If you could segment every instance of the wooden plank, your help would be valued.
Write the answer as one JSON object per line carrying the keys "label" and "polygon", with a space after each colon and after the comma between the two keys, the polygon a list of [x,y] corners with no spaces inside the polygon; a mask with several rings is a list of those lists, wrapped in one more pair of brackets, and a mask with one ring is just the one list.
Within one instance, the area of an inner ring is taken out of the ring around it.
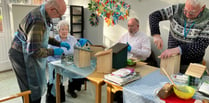
{"label": "wooden plank", "polygon": [[95,54],[97,58],[97,60],[96,71],[100,73],[111,73],[112,71],[112,49],[110,49],[106,51],[101,51]]}
{"label": "wooden plank", "polygon": [[[179,55],[175,55],[168,58],[164,59],[161,59],[160,66],[160,68],[164,68],[167,72],[169,75],[174,74],[175,74],[179,73],[180,69],[180,62],[181,56]],[[162,71],[161,69],[161,73],[164,74]]]}
{"label": "wooden plank", "polygon": [[74,64],[78,67],[85,67],[90,66],[90,61],[91,59],[90,54],[92,54],[88,51],[87,51],[80,49],[76,49],[75,47],[74,52]]}
{"label": "wooden plank", "polygon": [[91,58],[95,57],[95,54],[100,51],[104,51],[105,47],[101,45],[90,45],[90,50],[92,51],[91,54]]}
{"label": "wooden plank", "polygon": [[187,69],[185,74],[188,75],[198,78],[202,78],[201,77],[206,69],[206,66],[205,66],[201,64],[194,63],[190,63],[189,67],[187,68],[189,69]]}

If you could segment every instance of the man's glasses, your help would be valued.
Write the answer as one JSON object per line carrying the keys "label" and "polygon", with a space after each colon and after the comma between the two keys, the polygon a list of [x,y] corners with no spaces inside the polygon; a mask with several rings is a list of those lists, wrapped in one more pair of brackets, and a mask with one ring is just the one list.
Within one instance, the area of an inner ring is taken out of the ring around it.
{"label": "man's glasses", "polygon": [[203,7],[198,10],[190,10],[190,11],[185,9],[185,7],[183,10],[185,15],[188,14],[192,16],[199,15],[201,13],[199,12],[203,12],[201,11],[205,8],[205,4]]}
{"label": "man's glasses", "polygon": [[56,8],[53,10],[56,10],[56,12],[59,16],[60,20],[62,20],[62,16]]}
{"label": "man's glasses", "polygon": [[190,15],[194,15],[192,16],[197,15],[197,12],[198,14],[200,10],[198,11],[194,10],[188,11],[190,10],[185,10],[184,8],[184,13],[187,14],[188,13]]}

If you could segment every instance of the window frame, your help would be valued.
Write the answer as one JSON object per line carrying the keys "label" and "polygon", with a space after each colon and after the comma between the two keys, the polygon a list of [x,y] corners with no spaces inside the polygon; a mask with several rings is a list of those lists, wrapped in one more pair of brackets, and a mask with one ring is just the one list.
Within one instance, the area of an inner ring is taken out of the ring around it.
{"label": "window frame", "polygon": [[[20,4],[33,5],[39,5],[48,0],[11,0],[8,2],[15,4]],[[36,2],[41,2],[39,3],[34,3]]]}
{"label": "window frame", "polygon": [[[38,0],[9,0],[9,3],[17,4],[21,4],[32,5],[40,5],[44,2],[49,1],[47,0],[39,0],[43,2],[37,3],[33,3],[36,1],[40,1]],[[63,0],[67,3],[65,4],[68,5],[68,0]],[[0,0],[0,1],[1,1],[2,0]],[[21,2],[18,2],[19,1]]]}

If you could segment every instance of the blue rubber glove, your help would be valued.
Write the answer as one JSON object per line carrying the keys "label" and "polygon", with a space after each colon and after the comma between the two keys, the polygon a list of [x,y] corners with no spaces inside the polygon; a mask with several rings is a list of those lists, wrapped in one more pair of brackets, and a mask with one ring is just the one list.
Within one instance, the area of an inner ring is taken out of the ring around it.
{"label": "blue rubber glove", "polygon": [[128,43],[127,41],[128,46],[127,50],[128,48],[128,52],[130,52],[132,48]]}
{"label": "blue rubber glove", "polygon": [[79,42],[82,48],[85,44],[86,44],[88,40],[84,38],[80,38],[79,41]]}
{"label": "blue rubber glove", "polygon": [[66,47],[68,51],[70,49],[70,45],[66,42],[61,42],[60,45],[62,47]]}
{"label": "blue rubber glove", "polygon": [[60,48],[55,48],[54,51],[54,55],[62,55],[64,52],[64,50]]}

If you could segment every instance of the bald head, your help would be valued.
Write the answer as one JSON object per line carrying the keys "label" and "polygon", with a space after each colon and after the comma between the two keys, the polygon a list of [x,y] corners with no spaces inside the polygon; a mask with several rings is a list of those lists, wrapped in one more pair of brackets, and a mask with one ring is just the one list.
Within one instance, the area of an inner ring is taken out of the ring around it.
{"label": "bald head", "polygon": [[131,35],[134,35],[139,29],[139,20],[136,18],[131,18],[130,20],[129,18],[128,25],[128,30]]}
{"label": "bald head", "polygon": [[66,10],[66,5],[64,0],[51,0],[47,1],[47,2],[45,6],[46,11],[48,14],[50,18],[60,18],[63,14],[64,16],[64,14]]}
{"label": "bald head", "polygon": [[60,14],[63,15],[64,15],[64,14],[66,10],[66,5],[64,0],[54,0],[56,1],[56,5],[55,3],[57,9],[58,9],[59,12],[60,10]]}
{"label": "bald head", "polygon": [[136,18],[132,18],[128,20],[130,21],[128,22],[132,22],[136,24],[137,25],[139,25],[139,20]]}

